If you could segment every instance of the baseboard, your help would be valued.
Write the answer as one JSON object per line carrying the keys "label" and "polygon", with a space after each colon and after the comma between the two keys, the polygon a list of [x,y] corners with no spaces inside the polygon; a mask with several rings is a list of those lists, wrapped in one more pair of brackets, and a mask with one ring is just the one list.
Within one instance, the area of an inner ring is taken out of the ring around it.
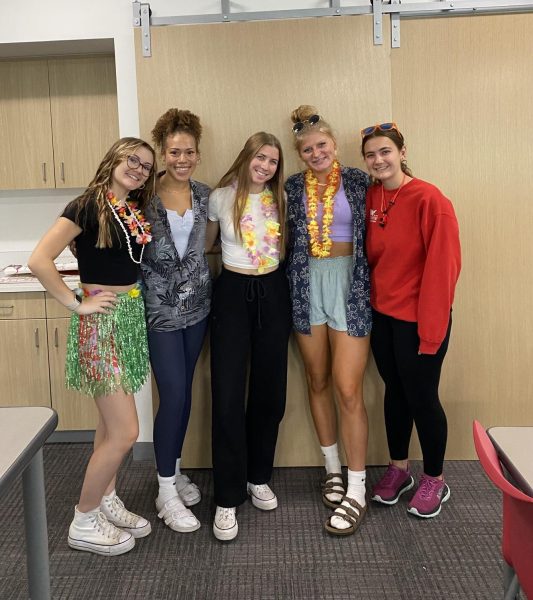
{"label": "baseboard", "polygon": [[138,461],[148,461],[155,462],[155,456],[153,446],[153,442],[136,442],[133,447],[133,460]]}
{"label": "baseboard", "polygon": [[68,430],[66,431],[54,431],[47,441],[47,443],[85,443],[87,442],[92,443],[94,440],[95,430]]}

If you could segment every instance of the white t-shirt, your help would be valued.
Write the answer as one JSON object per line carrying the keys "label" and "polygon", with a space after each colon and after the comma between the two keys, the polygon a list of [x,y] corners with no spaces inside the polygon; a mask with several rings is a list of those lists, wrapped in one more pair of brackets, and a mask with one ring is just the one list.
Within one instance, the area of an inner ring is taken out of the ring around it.
{"label": "white t-shirt", "polygon": [[167,209],[167,215],[174,243],[177,251],[181,259],[183,259],[187,249],[189,237],[194,225],[194,213],[192,209],[187,209],[182,217],[177,211]]}
{"label": "white t-shirt", "polygon": [[[216,188],[211,194],[209,200],[208,217],[210,221],[219,222],[221,235],[222,260],[224,264],[237,268],[254,270],[258,267],[253,265],[240,237],[235,234],[233,223],[233,208],[235,196],[235,189],[231,186],[223,188]],[[266,219],[262,211],[260,202],[261,194],[248,194],[251,201],[251,214],[255,227],[254,231],[257,237],[257,244],[260,249],[263,245],[262,241],[265,234],[265,223]],[[274,264],[280,263],[278,258]]]}

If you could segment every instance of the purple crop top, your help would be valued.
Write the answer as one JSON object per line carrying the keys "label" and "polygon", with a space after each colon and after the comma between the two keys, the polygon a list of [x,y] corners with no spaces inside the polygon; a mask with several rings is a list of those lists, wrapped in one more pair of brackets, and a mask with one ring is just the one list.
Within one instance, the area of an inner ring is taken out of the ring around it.
{"label": "purple crop top", "polygon": [[[345,193],[343,183],[341,178],[341,183],[335,197],[333,217],[333,221],[331,229],[330,239],[334,242],[353,242],[353,215]],[[323,204],[319,202],[317,208],[317,221],[321,229],[322,226]],[[304,190],[304,203],[307,210],[307,196]]]}

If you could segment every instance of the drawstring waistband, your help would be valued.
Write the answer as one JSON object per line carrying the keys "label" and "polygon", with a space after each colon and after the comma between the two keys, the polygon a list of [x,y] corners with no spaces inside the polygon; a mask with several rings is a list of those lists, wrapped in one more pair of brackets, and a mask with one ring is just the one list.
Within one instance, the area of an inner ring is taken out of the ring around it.
{"label": "drawstring waistband", "polygon": [[257,299],[257,323],[259,328],[262,329],[261,316],[261,300],[265,297],[266,293],[263,283],[261,280],[255,277],[253,277],[247,280],[245,300],[250,303]]}

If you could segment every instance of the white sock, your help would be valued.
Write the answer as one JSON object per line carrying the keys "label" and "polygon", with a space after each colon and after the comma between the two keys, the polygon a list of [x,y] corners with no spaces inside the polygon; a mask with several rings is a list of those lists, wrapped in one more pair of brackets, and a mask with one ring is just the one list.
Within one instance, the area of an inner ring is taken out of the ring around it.
{"label": "white sock", "polygon": [[323,455],[325,459],[325,468],[327,474],[332,473],[341,473],[341,464],[339,459],[339,455],[337,443],[329,446],[320,446]]}
{"label": "white sock", "polygon": [[[348,486],[346,496],[356,500],[363,508],[366,504],[365,494],[366,490],[365,482],[366,480],[366,470],[360,471],[352,471],[348,469]],[[346,529],[350,527],[350,523],[341,517],[335,515],[335,512],[331,518],[330,522],[332,527],[339,529]],[[354,510],[347,502],[342,502],[339,508],[335,510],[342,513],[342,506],[348,506]]]}
{"label": "white sock", "polygon": [[176,476],[182,475],[181,474],[180,467],[181,461],[181,457],[176,459],[176,467],[175,472]]}
{"label": "white sock", "polygon": [[365,483],[366,479],[366,470],[360,471],[352,471],[348,469],[348,479],[347,496],[354,499],[363,507],[366,505],[366,497],[365,499],[366,489]]}
{"label": "white sock", "polygon": [[167,477],[163,477],[158,474],[159,492],[158,499],[164,503],[170,499],[177,496],[177,491],[175,486],[176,480],[176,476]]}

